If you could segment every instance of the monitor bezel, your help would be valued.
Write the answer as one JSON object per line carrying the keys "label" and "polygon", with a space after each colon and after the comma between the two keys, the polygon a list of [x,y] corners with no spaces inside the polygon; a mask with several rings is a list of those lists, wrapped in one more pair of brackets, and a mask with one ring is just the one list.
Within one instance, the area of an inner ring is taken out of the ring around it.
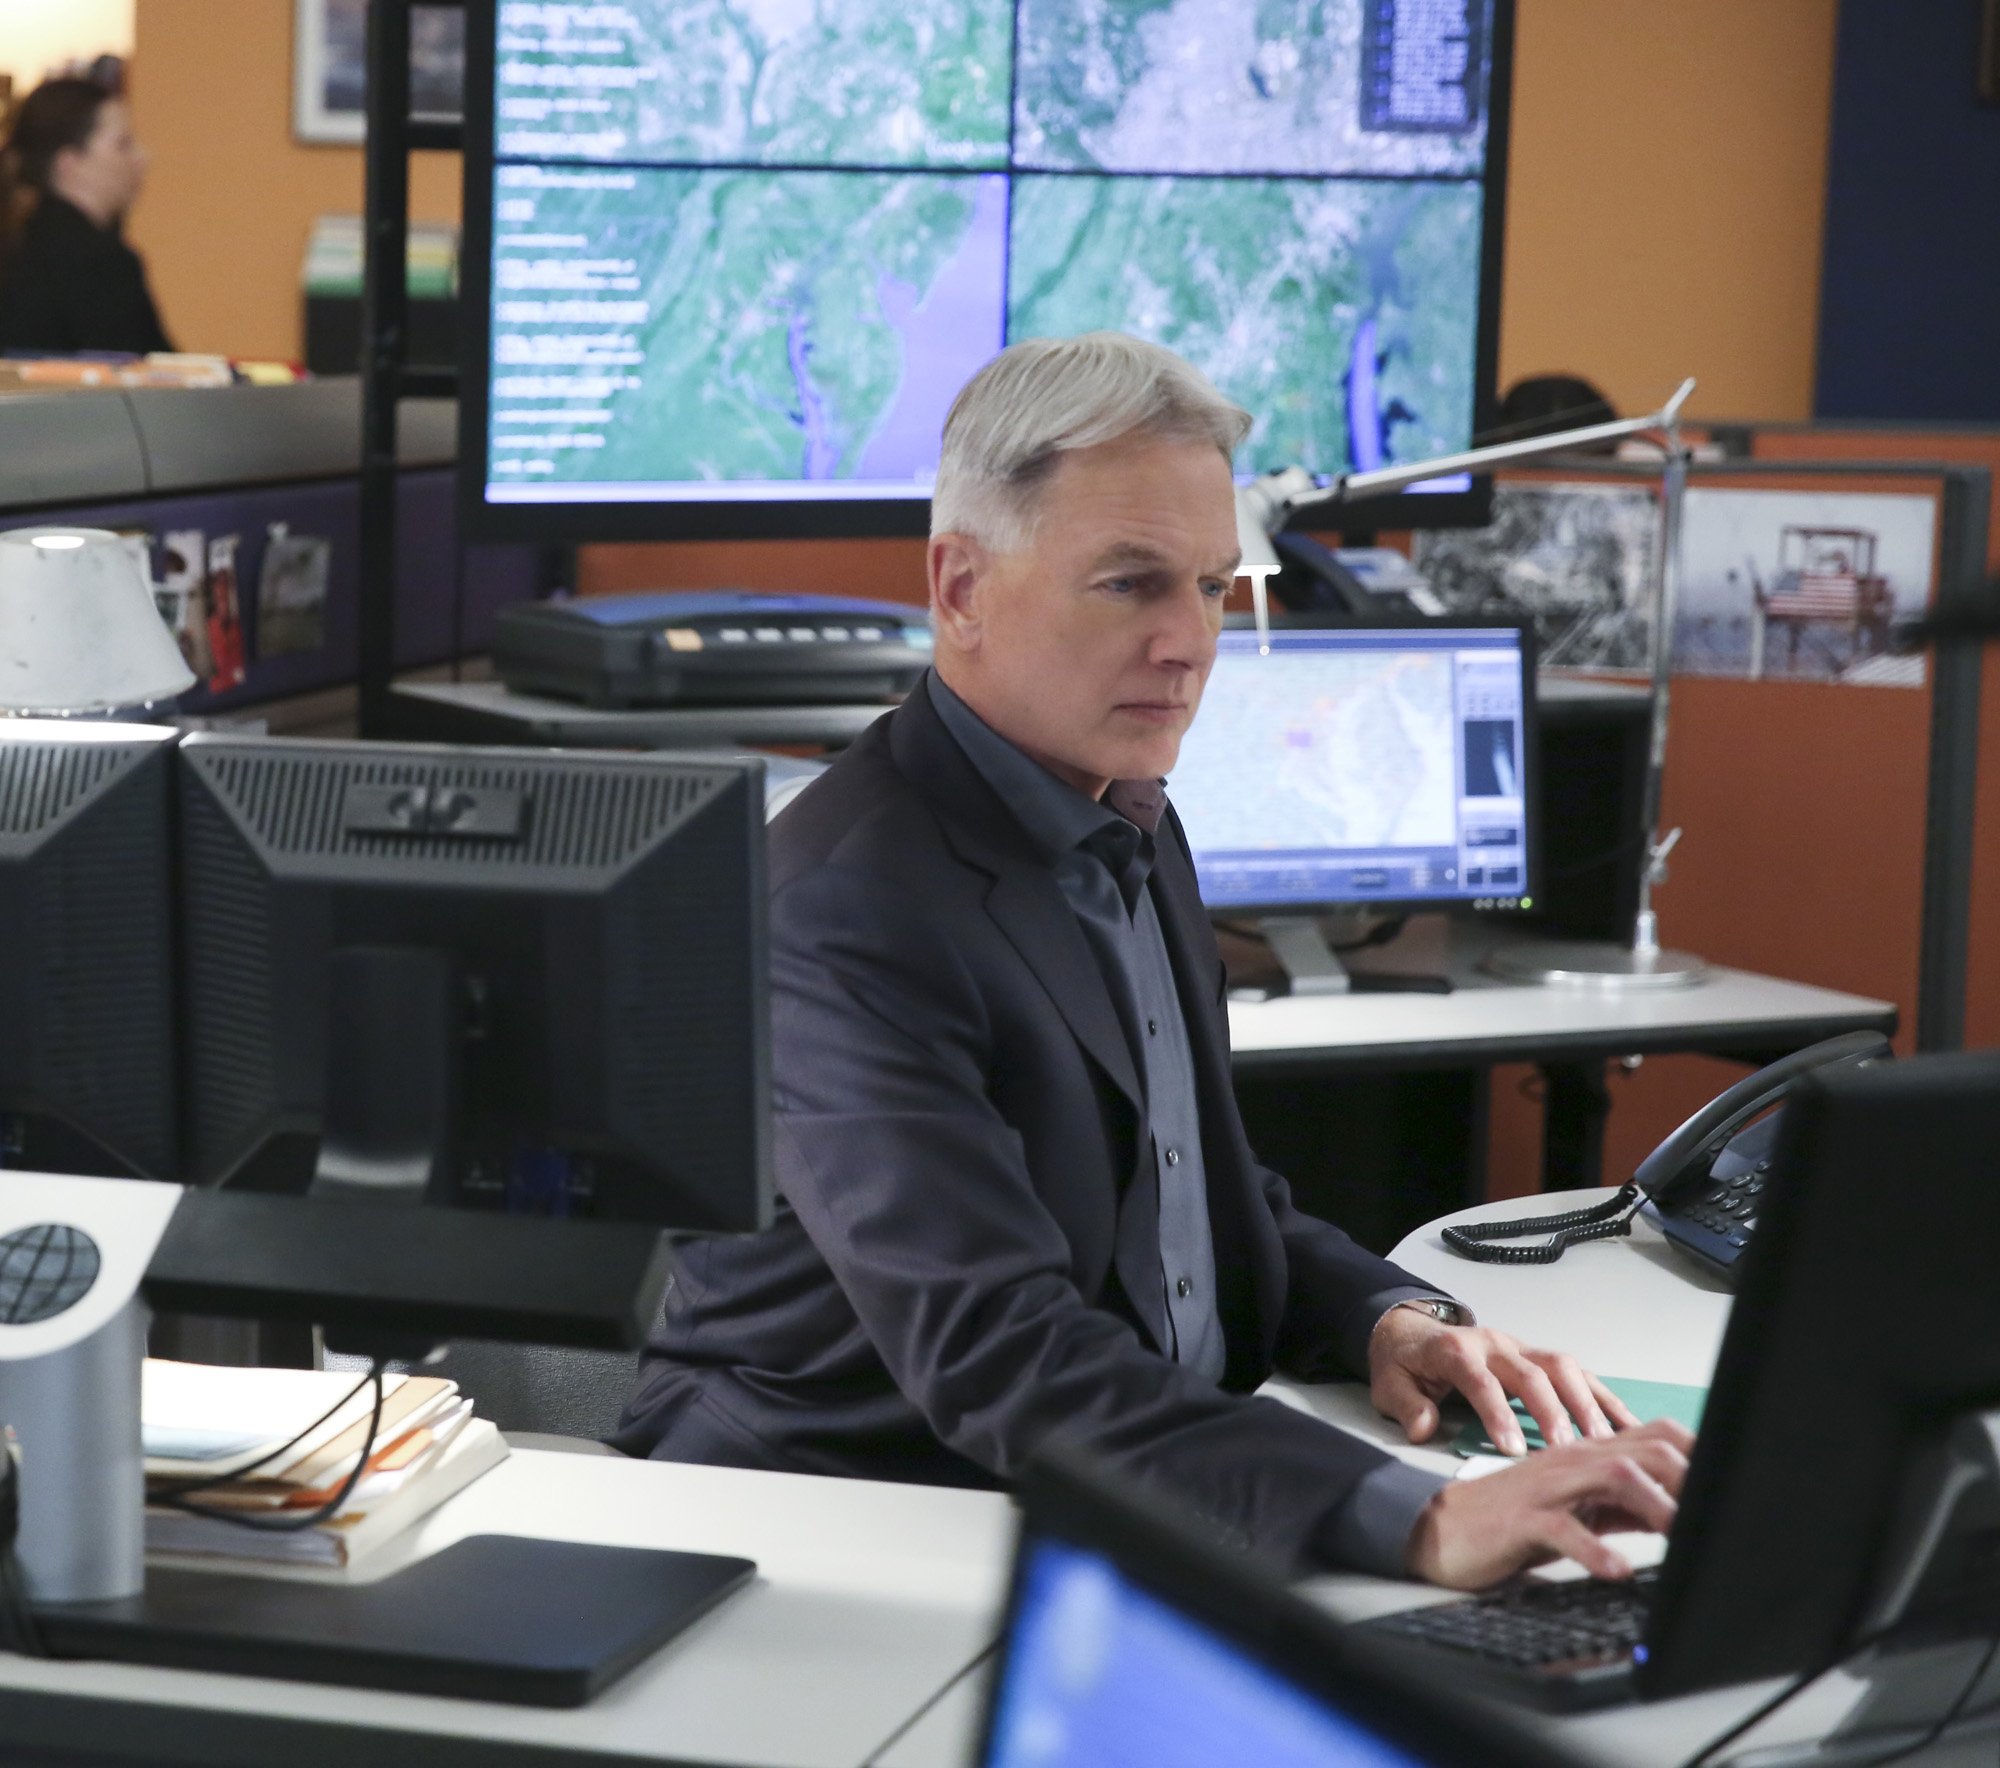
{"label": "monitor bezel", "polygon": [[[1278,916],[1305,917],[1381,911],[1392,916],[1425,913],[1500,915],[1510,919],[1538,913],[1543,863],[1541,852],[1539,726],[1537,714],[1537,657],[1531,621],[1483,616],[1460,616],[1418,622],[1392,618],[1365,618],[1318,611],[1298,613],[1271,613],[1267,623],[1270,631],[1349,631],[1426,634],[1448,631],[1505,631],[1515,633],[1522,661],[1523,690],[1522,735],[1523,824],[1525,835],[1522,888],[1516,897],[1450,896],[1383,896],[1348,902],[1301,903],[1297,901],[1209,903],[1203,905],[1212,918],[1228,921]],[[1254,615],[1233,611],[1225,617],[1224,631],[1255,630]],[[1173,791],[1171,773],[1167,788],[1170,803]]]}
{"label": "monitor bezel", "polygon": [[[929,533],[929,498],[772,499],[494,502],[486,498],[491,357],[491,274],[498,0],[474,0],[467,10],[459,305],[462,355],[458,371],[458,505],[463,537],[469,541],[548,543],[802,539],[882,539],[920,537]],[[1479,287],[1474,335],[1474,393],[1471,446],[1497,422],[1499,331],[1511,110],[1516,0],[1490,0],[1486,158],[1483,174]],[[1393,493],[1343,504],[1336,524],[1320,514],[1312,525],[1354,536],[1422,528],[1479,527],[1491,522],[1492,478],[1481,475],[1460,491]]]}

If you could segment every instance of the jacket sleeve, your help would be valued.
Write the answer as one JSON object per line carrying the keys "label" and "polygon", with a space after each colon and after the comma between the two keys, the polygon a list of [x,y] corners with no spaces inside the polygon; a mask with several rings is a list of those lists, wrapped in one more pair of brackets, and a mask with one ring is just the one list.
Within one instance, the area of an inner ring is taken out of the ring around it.
{"label": "jacket sleeve", "polygon": [[897,1385],[942,1441],[1006,1481],[1016,1478],[1037,1449],[1056,1440],[1102,1457],[1207,1519],[1219,1536],[1298,1562],[1360,1480],[1389,1460],[1376,1448],[1274,1401],[1228,1394],[1156,1352],[1120,1317],[1090,1304],[1072,1280],[1070,1246],[1029,1175],[1023,1143],[987,1095],[994,1040],[982,994],[935,911],[912,895],[830,864],[790,881],[772,902],[778,1181]]}

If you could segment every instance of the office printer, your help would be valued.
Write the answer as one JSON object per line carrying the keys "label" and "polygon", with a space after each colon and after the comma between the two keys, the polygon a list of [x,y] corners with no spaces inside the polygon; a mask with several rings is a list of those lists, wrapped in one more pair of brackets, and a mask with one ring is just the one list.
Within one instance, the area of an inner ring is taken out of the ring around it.
{"label": "office printer", "polygon": [[858,599],[722,590],[631,594],[515,605],[497,615],[491,654],[499,677],[510,689],[612,708],[697,703],[873,701],[908,693],[932,661],[932,637],[925,611],[911,605]]}

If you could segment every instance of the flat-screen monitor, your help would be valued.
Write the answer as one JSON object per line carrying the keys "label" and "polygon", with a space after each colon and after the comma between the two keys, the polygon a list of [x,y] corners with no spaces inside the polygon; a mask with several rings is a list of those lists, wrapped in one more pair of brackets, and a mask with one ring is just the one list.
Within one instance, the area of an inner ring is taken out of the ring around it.
{"label": "flat-screen monitor", "polygon": [[1536,884],[1533,634],[1519,623],[1338,624],[1311,616],[1277,616],[1265,642],[1247,618],[1230,617],[1198,713],[1169,780],[1169,795],[1187,833],[1204,902],[1213,914],[1261,920],[1278,949],[1317,917],[1344,910],[1530,909]]}
{"label": "flat-screen monitor", "polygon": [[1066,1463],[1038,1468],[1029,1482],[999,1663],[991,1685],[979,1768],[1208,1768],[1217,1763],[1255,1763],[1260,1768],[1522,1768],[1569,1761],[1561,1750],[1529,1740],[1505,1715],[1477,1713],[1371,1661],[1264,1567],[1222,1551],[1104,1470]]}
{"label": "flat-screen monitor", "polygon": [[179,802],[189,1178],[244,1190],[414,1200],[505,1215],[642,1223],[684,1230],[749,1231],[767,1224],[771,1205],[768,1001],[763,870],[763,774],[758,760],[302,741],[199,735],[181,745]]}
{"label": "flat-screen monitor", "polygon": [[179,1171],[176,1071],[172,819],[174,730],[66,720],[0,719],[0,1167],[171,1180]]}
{"label": "flat-screen monitor", "polygon": [[[1993,1152],[2000,1147],[2000,1053],[1934,1055],[1809,1075],[1786,1106],[1758,1230],[1744,1266],[1636,1672],[1648,1697],[1828,1666],[1875,1629],[1898,1628],[1904,1643],[1995,1636],[2000,1623],[2000,1300],[1992,1268],[2000,1221]],[[1929,1703],[1917,1709],[1926,1725],[1942,1708]],[[1920,1296],[1913,1310],[1889,1299]]]}
{"label": "flat-screen monitor", "polygon": [[[1114,328],[1156,339],[1195,362],[1256,418],[1235,465],[1243,476],[1294,465],[1325,475],[1462,451],[1489,420],[1495,360],[1512,0],[1330,0],[1310,8],[1231,0],[1109,6],[1098,0],[849,0],[726,7],[675,0],[504,0],[469,9],[464,284],[468,330],[460,466],[474,530],[493,539],[922,533],[949,401],[978,367],[1012,340]],[[1485,521],[1486,488],[1462,481],[1342,510],[1349,528]]]}

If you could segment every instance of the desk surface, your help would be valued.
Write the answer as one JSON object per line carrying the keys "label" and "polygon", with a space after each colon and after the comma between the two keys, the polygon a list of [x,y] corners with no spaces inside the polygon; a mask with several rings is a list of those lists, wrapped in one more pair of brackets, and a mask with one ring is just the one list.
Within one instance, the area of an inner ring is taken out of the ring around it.
{"label": "desk surface", "polygon": [[572,701],[512,692],[496,680],[443,683],[404,681],[392,688],[398,714],[433,739],[645,749],[770,744],[844,747],[892,708],[885,704],[847,703],[722,706],[693,705],[626,709],[593,707]]}
{"label": "desk surface", "polygon": [[1477,964],[1493,946],[1521,937],[1490,925],[1448,921],[1442,917],[1424,917],[1390,945],[1353,962],[1371,972],[1444,974],[1454,982],[1453,993],[1369,993],[1230,1002],[1233,1061],[1242,1072],[1334,1063],[1344,1068],[1388,1069],[1494,1061],[1581,1058],[1691,1051],[1758,1056],[1792,1049],[1849,1030],[1893,1030],[1897,1009],[1888,1002],[1722,967],[1692,986],[1618,993],[1564,985],[1523,986],[1486,977]]}
{"label": "desk surface", "polygon": [[[583,1710],[567,1712],[94,1663],[41,1663],[0,1653],[0,1736],[14,1745],[136,1751],[148,1734],[179,1739],[172,1761],[307,1765],[422,1757],[435,1768],[564,1750],[566,1760],[663,1760],[792,1768],[854,1768],[884,1746],[991,1644],[1014,1538],[1011,1503],[998,1495],[521,1450],[368,1565],[371,1576],[474,1532],[533,1534],[593,1542],[742,1554],[758,1561],[759,1578]],[[357,1737],[355,1725],[391,1735]]]}
{"label": "desk surface", "polygon": [[[519,1451],[370,1566],[374,1575],[471,1533],[496,1532],[745,1554],[760,1562],[760,1579],[586,1709],[568,1713],[104,1664],[41,1663],[0,1654],[0,1737],[17,1748],[56,1747],[126,1759],[300,1767],[421,1757],[432,1768],[515,1762],[660,1760],[768,1764],[775,1768],[964,1768],[984,1695],[980,1664],[997,1628],[1013,1534],[1010,1504],[993,1494]],[[1449,1256],[1433,1223],[1395,1249],[1399,1263],[1461,1296],[1487,1323],[1580,1355],[1602,1373],[1706,1383],[1728,1315],[1728,1292],[1677,1259],[1643,1220],[1631,1240],[1580,1245],[1554,1267],[1479,1266]],[[1544,1720],[1573,1749],[1619,1768],[1667,1768],[1741,1716],[1773,1687],[1762,1683],[1644,1707]],[[1276,1383],[1267,1391],[1421,1464],[1456,1472],[1447,1452],[1406,1445],[1355,1386],[1304,1388]],[[1409,1583],[1345,1575],[1315,1580],[1308,1593],[1349,1619],[1442,1597]],[[1817,1736],[1855,1704],[1860,1685],[1834,1676],[1795,1710],[1789,1735]],[[1521,1213],[1512,1201],[1463,1212],[1449,1220]],[[1924,1762],[1984,1760],[1961,1746]],[[1596,1192],[1541,1203],[1596,1201]]]}

